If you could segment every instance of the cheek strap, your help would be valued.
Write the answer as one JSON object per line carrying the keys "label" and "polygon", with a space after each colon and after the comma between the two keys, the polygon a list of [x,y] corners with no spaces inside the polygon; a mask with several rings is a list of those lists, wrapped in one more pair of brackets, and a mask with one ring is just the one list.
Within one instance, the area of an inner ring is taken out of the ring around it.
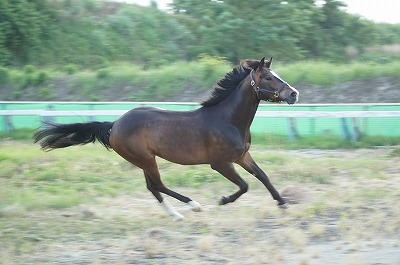
{"label": "cheek strap", "polygon": [[254,70],[251,70],[250,75],[251,81],[250,83],[256,92],[258,97],[260,98],[259,95],[260,91],[262,93],[271,94],[276,98],[278,98],[282,90],[288,83],[280,79],[279,79],[282,83],[278,89],[274,91],[264,88],[260,88],[260,87],[256,85],[256,83],[254,79]]}

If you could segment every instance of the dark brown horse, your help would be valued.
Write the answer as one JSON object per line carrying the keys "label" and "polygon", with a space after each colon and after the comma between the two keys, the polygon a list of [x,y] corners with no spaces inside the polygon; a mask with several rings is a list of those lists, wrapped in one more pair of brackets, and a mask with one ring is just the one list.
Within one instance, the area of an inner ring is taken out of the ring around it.
{"label": "dark brown horse", "polygon": [[107,148],[111,148],[129,162],[143,169],[148,188],[168,213],[176,220],[184,218],[161,196],[161,192],[190,205],[194,211],[201,211],[200,205],[190,198],[173,191],[166,187],[161,180],[155,157],[159,156],[174,163],[189,165],[196,164],[210,164],[212,169],[217,171],[240,188],[232,195],[220,199],[219,204],[223,205],[234,201],[248,190],[248,185],[239,175],[234,168],[233,163],[238,164],[261,181],[269,191],[274,199],[278,201],[278,205],[285,205],[284,200],[270,182],[267,176],[255,162],[249,152],[251,142],[250,127],[257,110],[260,100],[277,102],[285,101],[289,104],[297,103],[299,92],[281,79],[277,74],[270,70],[272,59],[265,61],[263,57],[260,61],[254,60],[244,60],[236,67],[217,83],[210,98],[202,103],[202,107],[193,111],[184,112],[168,111],[150,107],[140,107],[131,110],[114,122],[95,122],[68,124],[45,123],[44,128],[34,135],[35,142],[40,142],[42,149],[49,150],[98,141]]}

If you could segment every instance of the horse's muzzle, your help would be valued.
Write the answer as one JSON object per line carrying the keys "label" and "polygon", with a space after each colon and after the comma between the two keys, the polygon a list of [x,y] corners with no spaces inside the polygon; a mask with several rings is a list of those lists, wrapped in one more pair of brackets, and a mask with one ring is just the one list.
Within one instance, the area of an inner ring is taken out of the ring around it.
{"label": "horse's muzzle", "polygon": [[286,102],[290,105],[294,104],[298,101],[298,97],[299,93],[297,90],[293,90],[285,99]]}

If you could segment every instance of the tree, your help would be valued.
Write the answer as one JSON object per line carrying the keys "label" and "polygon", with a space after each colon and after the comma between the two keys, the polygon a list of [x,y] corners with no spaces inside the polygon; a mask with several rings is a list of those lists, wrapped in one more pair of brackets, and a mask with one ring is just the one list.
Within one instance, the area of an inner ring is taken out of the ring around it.
{"label": "tree", "polygon": [[16,0],[12,1],[6,0],[1,0],[0,3],[0,33],[0,58],[0,62],[4,64],[10,63],[13,56],[20,62],[28,62],[30,54],[34,48],[41,45],[44,33],[49,24],[49,20],[51,17],[50,9],[46,1],[36,0],[27,1],[25,0]]}
{"label": "tree", "polygon": [[303,5],[310,9],[306,4],[310,4],[310,1],[293,1],[283,2],[275,0],[264,0],[244,1],[236,0],[214,1],[186,0],[175,0],[173,3],[173,11],[179,15],[192,17],[198,21],[197,26],[192,30],[199,40],[199,45],[203,45],[203,50],[207,50],[212,54],[221,55],[232,61],[243,58],[256,57],[260,54],[269,54],[280,57],[284,55],[289,59],[297,59],[301,58],[304,51],[299,44],[304,34],[309,29],[311,24],[309,18],[312,12],[304,13],[297,11],[299,6]]}

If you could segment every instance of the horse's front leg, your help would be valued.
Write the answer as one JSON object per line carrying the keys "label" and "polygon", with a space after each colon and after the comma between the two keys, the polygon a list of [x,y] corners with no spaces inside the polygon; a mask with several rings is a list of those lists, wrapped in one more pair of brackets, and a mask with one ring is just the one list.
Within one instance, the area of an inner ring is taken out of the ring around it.
{"label": "horse's front leg", "polygon": [[235,193],[227,197],[223,196],[219,201],[219,205],[222,205],[233,202],[248,190],[248,185],[239,175],[234,168],[233,163],[219,162],[217,163],[212,163],[211,165],[212,169],[216,170],[217,171],[229,180],[235,184],[239,187],[239,190]]}
{"label": "horse's front leg", "polygon": [[257,164],[252,157],[249,152],[246,152],[236,163],[243,167],[244,169],[261,181],[264,185],[269,191],[274,199],[278,201],[278,205],[281,207],[285,207],[285,201],[280,195],[278,191],[277,191],[269,180],[268,176],[266,174]]}

